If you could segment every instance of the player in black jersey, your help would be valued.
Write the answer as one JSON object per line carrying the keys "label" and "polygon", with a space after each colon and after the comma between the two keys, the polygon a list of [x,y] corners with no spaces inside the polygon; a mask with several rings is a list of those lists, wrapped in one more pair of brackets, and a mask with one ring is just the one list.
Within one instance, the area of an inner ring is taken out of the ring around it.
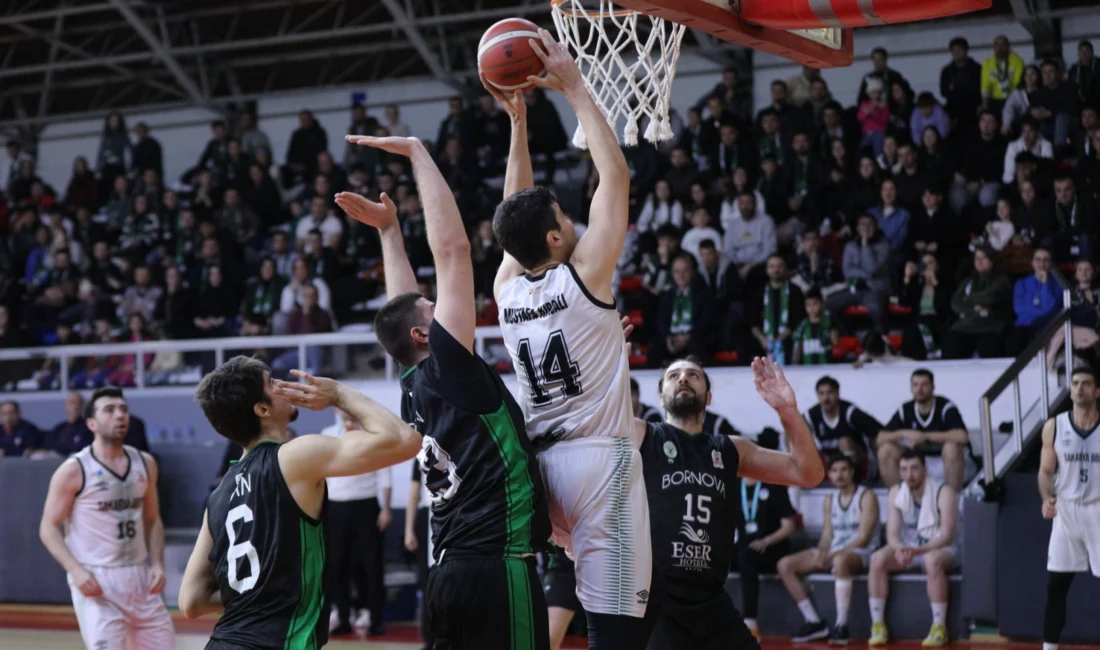
{"label": "player in black jersey", "polygon": [[[327,477],[358,475],[413,458],[421,438],[399,418],[370,399],[333,380],[293,371],[305,384],[272,381],[268,367],[258,360],[237,356],[206,376],[196,390],[196,398],[214,429],[246,450],[208,498],[202,529],[184,573],[178,605],[189,618],[224,609],[207,646],[208,650],[314,650],[327,642],[327,618],[324,614],[325,560],[323,513]],[[296,405],[316,410],[335,406],[349,413],[364,428],[337,438],[317,435],[301,436],[289,441],[287,425],[297,417]]]}
{"label": "player in black jersey", "polygon": [[429,625],[437,650],[544,650],[549,648],[546,605],[536,568],[534,553],[545,549],[551,532],[541,476],[526,433],[522,411],[498,375],[474,352],[475,300],[470,246],[453,194],[425,147],[415,138],[377,138],[349,136],[349,141],[411,158],[425,212],[428,242],[435,260],[438,302],[434,305],[417,292],[417,283],[406,255],[394,204],[383,194],[379,205],[355,194],[341,193],[336,201],[351,217],[380,229],[389,302],[377,313],[374,330],[385,350],[407,369],[402,375],[402,417],[424,436],[418,458],[432,502],[431,527],[432,549],[436,564],[429,575],[425,601]]}
{"label": "player in black jersey", "polygon": [[666,417],[665,423],[636,422],[643,440],[641,449],[650,511],[654,559],[664,580],[666,595],[648,646],[649,650],[751,650],[760,647],[724,589],[734,551],[734,532],[741,518],[738,477],[752,478],[766,483],[812,487],[823,481],[824,469],[810,430],[798,410],[793,390],[778,366],[763,358],[752,361],[756,392],[775,410],[792,443],[790,454],[764,449],[743,438],[703,432],[705,410],[712,398],[709,378],[698,359],[691,358],[671,363],[661,379],[661,398]]}

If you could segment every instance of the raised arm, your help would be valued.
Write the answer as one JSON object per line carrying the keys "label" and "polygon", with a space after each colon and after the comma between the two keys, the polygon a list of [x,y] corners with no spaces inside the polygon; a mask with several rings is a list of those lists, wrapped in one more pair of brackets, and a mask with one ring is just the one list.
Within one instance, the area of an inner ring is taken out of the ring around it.
{"label": "raised arm", "polygon": [[184,572],[178,597],[178,606],[186,618],[195,618],[222,610],[221,594],[217,584],[213,565],[208,559],[213,546],[213,539],[209,531],[208,520],[208,512],[204,512],[204,517],[199,535]]}
{"label": "raised arm", "polygon": [[71,458],[60,465],[51,478],[41,519],[39,532],[41,541],[54,559],[63,567],[82,594],[88,597],[101,597],[103,593],[94,576],[75,560],[65,541],[61,526],[69,519],[74,499],[83,488],[84,479],[80,461]]}
{"label": "raised arm", "polygon": [[[511,124],[511,140],[507,163],[504,190],[503,195],[505,199],[519,192],[534,187],[533,171],[528,142],[526,106],[522,90],[516,90],[509,96],[490,84],[482,74],[481,80],[484,86],[509,115]],[[523,272],[523,267],[506,251],[494,281],[494,298],[498,297],[500,289],[507,281]]]}
{"label": "raised arm", "polygon": [[379,231],[382,247],[386,290],[388,299],[392,299],[400,295],[418,291],[418,286],[414,272],[407,257],[400,224],[397,217],[397,208],[388,195],[383,192],[380,197],[381,203],[375,203],[358,194],[350,192],[343,192],[336,195],[335,200],[338,206],[357,221],[374,227]]}
{"label": "raised arm", "polygon": [[782,426],[790,441],[790,451],[786,453],[762,448],[752,442],[740,437],[732,437],[740,455],[739,475],[763,482],[809,488],[818,486],[824,478],[825,470],[812,433],[798,410],[794,392],[780,367],[767,359],[757,357],[752,364],[755,384],[759,395],[779,415]]}
{"label": "raised arm", "polygon": [[321,481],[328,477],[357,475],[377,470],[412,458],[420,448],[422,438],[398,417],[372,399],[332,379],[316,377],[294,369],[293,374],[307,383],[298,383],[275,381],[273,392],[296,406],[316,410],[334,407],[342,409],[363,426],[362,430],[347,432],[339,438],[317,435],[301,436],[283,445],[279,452],[280,466],[287,481]]}
{"label": "raised arm", "polygon": [[151,564],[148,579],[148,589],[150,594],[158,594],[164,589],[166,578],[164,571],[165,532],[159,509],[159,501],[157,488],[159,473],[158,465],[152,455],[145,452],[139,452],[144,460],[149,476],[144,497],[143,508],[143,521],[147,550]]}
{"label": "raised arm", "polygon": [[577,116],[585,135],[593,162],[599,174],[599,183],[591,204],[588,228],[573,252],[572,263],[588,289],[595,297],[605,302],[612,302],[611,281],[623,248],[629,220],[630,171],[616,136],[602,111],[589,93],[576,63],[570,55],[567,47],[556,42],[547,30],[540,29],[541,42],[531,41],[534,50],[547,67],[545,77],[529,77],[536,85],[563,92]]}
{"label": "raised arm", "polygon": [[440,172],[426,147],[416,138],[387,137],[383,138],[355,137],[357,143],[395,154],[407,156],[411,161],[425,215],[427,238],[435,263],[437,283],[437,297],[434,318],[458,341],[473,353],[476,314],[471,247],[453,192]]}
{"label": "raised arm", "polygon": [[1044,518],[1051,519],[1056,515],[1056,504],[1055,477],[1057,470],[1057,456],[1054,445],[1056,432],[1055,419],[1051,418],[1044,425],[1042,432],[1042,443],[1040,465],[1038,472],[1038,489],[1043,502],[1042,510]]}

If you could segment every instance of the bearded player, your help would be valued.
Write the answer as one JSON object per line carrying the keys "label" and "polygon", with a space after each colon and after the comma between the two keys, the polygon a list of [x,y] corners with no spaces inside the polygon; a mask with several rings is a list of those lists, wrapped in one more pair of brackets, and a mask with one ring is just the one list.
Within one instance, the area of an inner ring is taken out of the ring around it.
{"label": "bearded player", "polygon": [[175,647],[173,624],[160,594],[166,584],[163,566],[165,538],[157,494],[158,467],[152,456],[123,444],[131,419],[121,388],[103,387],[95,391],[85,407],[86,424],[95,436],[93,442],[61,464],[52,477],[40,525],[40,538],[50,553],[66,570],[81,635],[87,648],[98,650],[161,650]]}
{"label": "bearded player", "polygon": [[563,93],[580,119],[600,181],[592,202],[587,233],[578,240],[574,226],[548,189],[534,187],[521,94],[507,96],[485,83],[512,118],[512,138],[505,185],[505,198],[494,214],[493,231],[507,254],[494,283],[504,340],[518,372],[520,400],[529,434],[539,452],[538,459],[549,499],[554,540],[575,559],[578,597],[588,616],[590,647],[601,650],[644,647],[647,634],[644,618],[651,595],[652,559],[645,488],[631,403],[629,369],[621,323],[613,304],[612,277],[623,246],[628,222],[630,172],[614,133],[588,91],[575,61],[545,30],[540,30],[541,42],[530,42],[545,66],[545,76],[528,78],[535,84]]}

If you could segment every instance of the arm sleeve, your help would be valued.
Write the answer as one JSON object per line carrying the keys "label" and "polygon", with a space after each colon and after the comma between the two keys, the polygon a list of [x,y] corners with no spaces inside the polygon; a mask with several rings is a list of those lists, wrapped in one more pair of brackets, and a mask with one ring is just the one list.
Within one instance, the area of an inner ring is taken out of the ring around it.
{"label": "arm sleeve", "polygon": [[773,495],[775,500],[774,507],[775,507],[776,519],[781,519],[794,516],[797,514],[792,505],[789,496],[788,487],[780,485],[771,485],[770,490]]}
{"label": "arm sleeve", "polygon": [[966,426],[957,407],[953,402],[947,401],[943,408],[943,419],[945,426],[951,429],[960,428],[966,430]]}
{"label": "arm sleeve", "polygon": [[888,431],[897,431],[906,428],[902,416],[902,408],[899,408],[884,428]]}
{"label": "arm sleeve", "polygon": [[[852,409],[851,418],[851,426],[861,434],[873,440],[883,428],[880,422],[875,418],[858,407]],[[892,419],[889,424],[893,425],[898,418],[896,413]]]}
{"label": "arm sleeve", "polygon": [[458,406],[479,412],[494,411],[500,404],[500,397],[498,385],[489,368],[477,354],[469,351],[460,343],[437,321],[433,321],[429,329],[429,347],[431,355],[426,369],[431,373],[432,378],[449,400]]}

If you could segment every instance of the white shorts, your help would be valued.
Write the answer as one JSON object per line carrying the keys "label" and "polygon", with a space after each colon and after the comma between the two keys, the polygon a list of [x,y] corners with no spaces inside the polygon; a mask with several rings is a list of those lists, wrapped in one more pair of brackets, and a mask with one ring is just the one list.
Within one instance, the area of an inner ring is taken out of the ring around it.
{"label": "white shorts", "polygon": [[160,594],[150,594],[148,590],[148,572],[144,564],[120,567],[89,567],[103,591],[103,597],[88,598],[74,585],[70,575],[69,582],[74,606],[82,638],[88,650],[173,650],[175,646],[173,623]]}
{"label": "white shorts", "polygon": [[1048,571],[1073,573],[1090,571],[1094,575],[1100,578],[1100,502],[1085,504],[1079,502],[1058,500],[1057,505],[1057,514],[1054,520],[1048,548]]}
{"label": "white shorts", "polygon": [[554,540],[574,559],[578,599],[587,612],[642,618],[646,611],[652,574],[652,554],[649,512],[640,453],[632,440],[625,438],[600,438],[561,441],[537,455],[548,496]]}
{"label": "white shorts", "polygon": [[[870,556],[878,549],[874,547],[864,547],[852,549],[849,552],[856,555],[860,559],[862,571],[866,571],[870,565]],[[835,550],[830,550],[830,553],[835,553]]]}

